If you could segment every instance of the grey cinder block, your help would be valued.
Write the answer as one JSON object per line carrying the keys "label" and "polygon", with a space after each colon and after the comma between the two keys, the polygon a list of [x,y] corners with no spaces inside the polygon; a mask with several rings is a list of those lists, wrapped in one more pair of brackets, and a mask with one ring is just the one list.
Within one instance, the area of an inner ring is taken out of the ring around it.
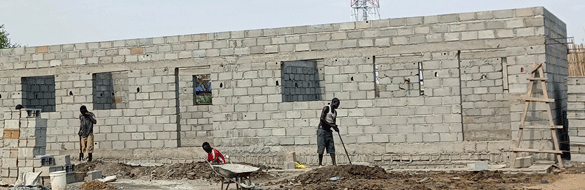
{"label": "grey cinder block", "polygon": [[520,157],[516,158],[516,159],[514,163],[514,167],[517,168],[526,168],[532,166],[532,156],[529,156],[525,157]]}
{"label": "grey cinder block", "polygon": [[288,162],[284,162],[284,166],[283,169],[287,170],[291,169],[295,169],[295,162],[286,161]]}
{"label": "grey cinder block", "polygon": [[55,157],[55,165],[61,166],[70,165],[71,163],[71,159],[69,155],[56,155],[58,156],[53,156],[54,159]]}
{"label": "grey cinder block", "polygon": [[91,171],[87,172],[85,179],[85,181],[90,181],[98,179],[100,179],[104,176],[102,176],[102,171],[98,170],[93,170],[95,171]]}
{"label": "grey cinder block", "polygon": [[474,162],[468,163],[468,169],[470,169],[472,171],[482,171],[490,169],[487,161],[476,161]]}

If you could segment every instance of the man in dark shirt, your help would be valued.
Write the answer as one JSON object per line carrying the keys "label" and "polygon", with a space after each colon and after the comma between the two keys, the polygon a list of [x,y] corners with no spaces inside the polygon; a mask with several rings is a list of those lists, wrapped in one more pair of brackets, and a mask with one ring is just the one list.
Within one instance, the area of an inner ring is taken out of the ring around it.
{"label": "man in dark shirt", "polygon": [[330,154],[332,160],[332,164],[336,166],[335,154],[335,150],[332,132],[331,128],[333,128],[336,132],[340,132],[336,124],[336,118],[337,114],[336,109],[339,107],[340,103],[339,99],[333,97],[331,104],[323,108],[320,119],[320,123],[317,132],[317,138],[319,161],[319,166],[323,165],[322,164],[323,154],[325,149],[327,149],[327,153]]}
{"label": "man in dark shirt", "polygon": [[80,150],[79,161],[81,161],[84,155],[84,153],[88,153],[88,162],[92,161],[92,154],[94,146],[92,145],[94,144],[93,125],[97,123],[96,118],[95,120],[95,115],[87,110],[86,106],[82,105],[80,109],[81,114],[79,115],[80,123],[80,129],[78,133],[80,137]]}

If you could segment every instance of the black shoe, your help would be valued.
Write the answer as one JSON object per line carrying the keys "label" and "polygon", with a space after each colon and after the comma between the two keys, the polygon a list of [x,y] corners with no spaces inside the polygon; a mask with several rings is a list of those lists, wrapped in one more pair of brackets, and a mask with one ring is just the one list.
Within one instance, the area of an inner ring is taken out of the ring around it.
{"label": "black shoe", "polygon": [[83,157],[83,153],[80,153],[79,156],[79,161],[82,161]]}
{"label": "black shoe", "polygon": [[92,153],[88,153],[88,162],[91,162],[92,160]]}

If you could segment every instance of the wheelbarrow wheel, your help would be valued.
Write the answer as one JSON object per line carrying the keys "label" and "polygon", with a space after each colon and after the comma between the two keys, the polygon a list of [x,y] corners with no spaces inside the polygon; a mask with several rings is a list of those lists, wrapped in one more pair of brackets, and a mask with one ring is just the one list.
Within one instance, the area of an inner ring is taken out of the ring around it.
{"label": "wheelbarrow wheel", "polygon": [[239,189],[254,189],[255,185],[255,184],[251,182],[251,178],[248,176],[242,177],[244,176],[240,176],[236,178],[236,183],[238,187],[239,185]]}
{"label": "wheelbarrow wheel", "polygon": [[241,189],[243,190],[245,188],[239,184],[243,183],[242,182],[242,177],[237,177],[237,183],[236,184],[238,188],[238,190]]}

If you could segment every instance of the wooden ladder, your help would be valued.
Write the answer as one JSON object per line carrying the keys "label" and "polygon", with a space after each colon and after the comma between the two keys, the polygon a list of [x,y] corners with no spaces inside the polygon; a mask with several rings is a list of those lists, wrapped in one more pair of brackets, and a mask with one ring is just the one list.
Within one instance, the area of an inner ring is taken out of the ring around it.
{"label": "wooden ladder", "polygon": [[[556,126],[554,123],[550,107],[550,103],[554,103],[555,99],[549,99],[547,91],[546,82],[547,78],[544,78],[544,74],[542,66],[542,63],[539,64],[533,64],[533,68],[531,72],[532,77],[527,80],[530,80],[526,95],[527,96],[518,98],[520,100],[525,102],[524,110],[522,115],[518,133],[517,141],[515,147],[512,151],[513,152],[512,163],[511,167],[515,167],[515,162],[519,152],[545,153],[556,154],[556,156],[559,168],[563,168],[563,165],[561,157],[562,152],[559,147],[557,133],[556,129],[562,129],[564,126]],[[525,149],[520,148],[520,143],[522,142],[523,134],[523,129],[550,129],[552,134],[554,150]],[[546,110],[549,122],[549,125],[539,126],[533,126],[525,125],[526,118],[530,102],[543,103],[547,103]],[[543,91],[543,98],[536,97],[532,97],[533,86],[535,81],[540,81],[541,87]],[[538,71],[538,77],[536,76]]]}

